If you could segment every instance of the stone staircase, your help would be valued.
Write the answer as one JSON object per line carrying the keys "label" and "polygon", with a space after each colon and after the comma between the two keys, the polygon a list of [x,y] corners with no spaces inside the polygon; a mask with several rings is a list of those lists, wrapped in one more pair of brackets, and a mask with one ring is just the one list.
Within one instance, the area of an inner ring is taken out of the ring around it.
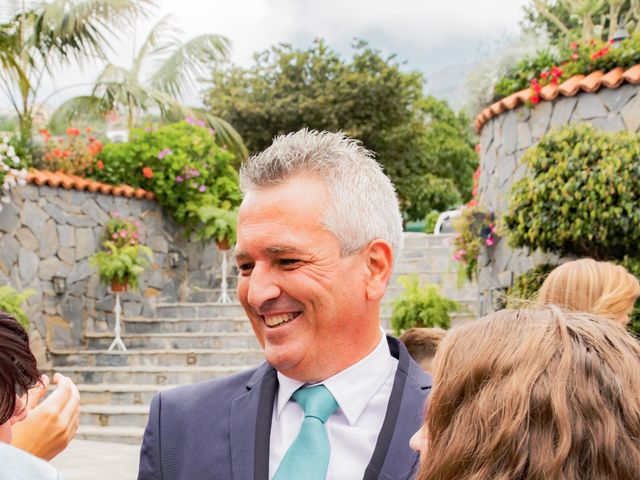
{"label": "stone staircase", "polygon": [[[156,392],[179,385],[192,383],[241,371],[262,361],[262,352],[240,305],[236,303],[224,305],[215,303],[220,293],[218,289],[201,289],[189,293],[185,303],[156,303],[153,316],[123,316],[123,341],[129,350],[106,352],[114,337],[112,318],[89,319],[85,333],[86,347],[79,349],[59,349],[50,351],[54,370],[72,378],[80,390],[82,402],[81,425],[78,432],[78,438],[139,444],[146,424],[150,400]],[[456,315],[455,321],[465,316],[473,316],[477,310],[477,298],[474,285],[465,285],[463,289],[456,289],[457,272],[451,258],[450,237],[407,233],[405,239],[405,251],[399,260],[385,299],[382,322],[384,328],[388,329],[391,311],[390,303],[403,288],[396,283],[398,275],[416,273],[422,280],[440,285],[442,293],[467,305],[469,312]],[[134,295],[127,292],[122,298],[125,303],[128,295]]]}

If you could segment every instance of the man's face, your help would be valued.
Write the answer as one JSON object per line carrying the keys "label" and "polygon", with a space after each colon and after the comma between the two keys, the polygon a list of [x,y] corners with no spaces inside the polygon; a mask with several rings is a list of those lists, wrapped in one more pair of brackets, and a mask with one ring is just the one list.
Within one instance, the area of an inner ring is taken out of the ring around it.
{"label": "man's face", "polygon": [[315,177],[299,176],[265,190],[249,192],[242,204],[239,215],[236,258],[239,271],[238,296],[251,322],[255,333],[264,350],[267,361],[285,375],[305,382],[320,381],[350,366],[369,352],[362,352],[361,343],[367,342],[369,351],[372,338],[379,338],[377,317],[372,320],[366,294],[367,256],[362,253],[341,257],[339,241],[333,234],[322,228],[320,222],[328,202],[328,192],[323,182]]}

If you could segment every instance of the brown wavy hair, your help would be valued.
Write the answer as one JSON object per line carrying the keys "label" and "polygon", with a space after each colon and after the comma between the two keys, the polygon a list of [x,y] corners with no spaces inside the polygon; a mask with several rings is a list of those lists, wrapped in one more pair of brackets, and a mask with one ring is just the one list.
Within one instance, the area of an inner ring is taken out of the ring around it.
{"label": "brown wavy hair", "polygon": [[587,314],[564,313],[554,306],[535,310],[504,310],[453,328],[440,344],[435,361],[434,384],[426,416],[426,446],[417,480],[640,480],[640,345],[617,322]]}
{"label": "brown wavy hair", "polygon": [[628,323],[628,316],[640,294],[640,282],[622,266],[608,262],[598,261],[588,258],[584,258],[563,264],[555,268],[544,281],[538,294],[538,302],[543,305],[554,304],[566,310],[587,312],[607,317],[622,323]]}
{"label": "brown wavy hair", "polygon": [[15,318],[0,310],[0,425],[6,423],[14,414],[16,403],[16,397],[21,395],[40,382],[40,373],[37,367],[36,360],[30,349],[28,334]]}

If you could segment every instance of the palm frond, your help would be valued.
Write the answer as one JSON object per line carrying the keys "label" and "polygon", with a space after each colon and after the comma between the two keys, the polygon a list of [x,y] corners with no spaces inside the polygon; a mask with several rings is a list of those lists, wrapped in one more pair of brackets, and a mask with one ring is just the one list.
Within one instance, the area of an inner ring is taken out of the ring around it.
{"label": "palm frond", "polygon": [[223,119],[212,114],[199,112],[201,113],[198,114],[204,116],[206,121],[211,128],[215,129],[216,133],[216,138],[218,143],[225,146],[237,156],[240,161],[244,161],[248,156],[248,151],[241,136],[233,127],[233,126]]}
{"label": "palm frond", "polygon": [[155,55],[160,54],[168,50],[171,46],[177,42],[176,35],[178,29],[170,24],[171,15],[166,15],[155,24],[147,36],[141,48],[137,53],[133,63],[132,70],[133,76],[138,77],[143,63],[151,57]]}
{"label": "palm frond", "polygon": [[101,117],[106,113],[107,109],[101,99],[93,96],[78,96],[65,101],[53,112],[49,120],[49,128],[53,131],[63,131],[73,120],[77,121],[80,117],[86,118],[92,117]]}
{"label": "palm frond", "polygon": [[230,51],[230,41],[225,37],[214,34],[202,34],[177,47],[173,53],[159,65],[149,80],[150,84],[160,90],[168,93],[179,98],[186,90],[194,87],[195,80],[203,74],[207,66],[227,59]]}
{"label": "palm frond", "polygon": [[148,6],[154,5],[151,0],[54,0],[50,2],[41,4],[41,10],[37,11],[33,26],[33,33],[28,42],[37,48],[44,63],[50,63],[52,55],[57,60],[65,62],[72,59],[79,61],[91,56],[104,57],[103,45],[107,45],[106,34],[112,34],[116,30],[121,31],[132,26],[136,18],[145,17]]}

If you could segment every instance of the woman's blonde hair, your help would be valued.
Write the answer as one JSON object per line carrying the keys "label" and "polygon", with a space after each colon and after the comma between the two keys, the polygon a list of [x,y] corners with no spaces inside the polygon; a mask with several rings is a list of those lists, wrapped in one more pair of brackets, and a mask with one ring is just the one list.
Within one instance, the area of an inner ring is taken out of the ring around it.
{"label": "woman's blonde hair", "polygon": [[587,314],[563,312],[554,306],[535,310],[504,310],[453,328],[440,344],[435,360],[434,384],[426,416],[426,450],[417,480],[631,480],[640,478],[640,347],[621,325],[610,320]]}
{"label": "woman's blonde hair", "polygon": [[553,270],[545,280],[538,294],[538,302],[543,305],[554,304],[566,310],[587,312],[607,317],[625,323],[629,322],[626,316],[630,313],[636,300],[640,297],[640,282],[622,266],[607,262],[596,261],[590,258],[586,258],[569,262],[559,266]]}

